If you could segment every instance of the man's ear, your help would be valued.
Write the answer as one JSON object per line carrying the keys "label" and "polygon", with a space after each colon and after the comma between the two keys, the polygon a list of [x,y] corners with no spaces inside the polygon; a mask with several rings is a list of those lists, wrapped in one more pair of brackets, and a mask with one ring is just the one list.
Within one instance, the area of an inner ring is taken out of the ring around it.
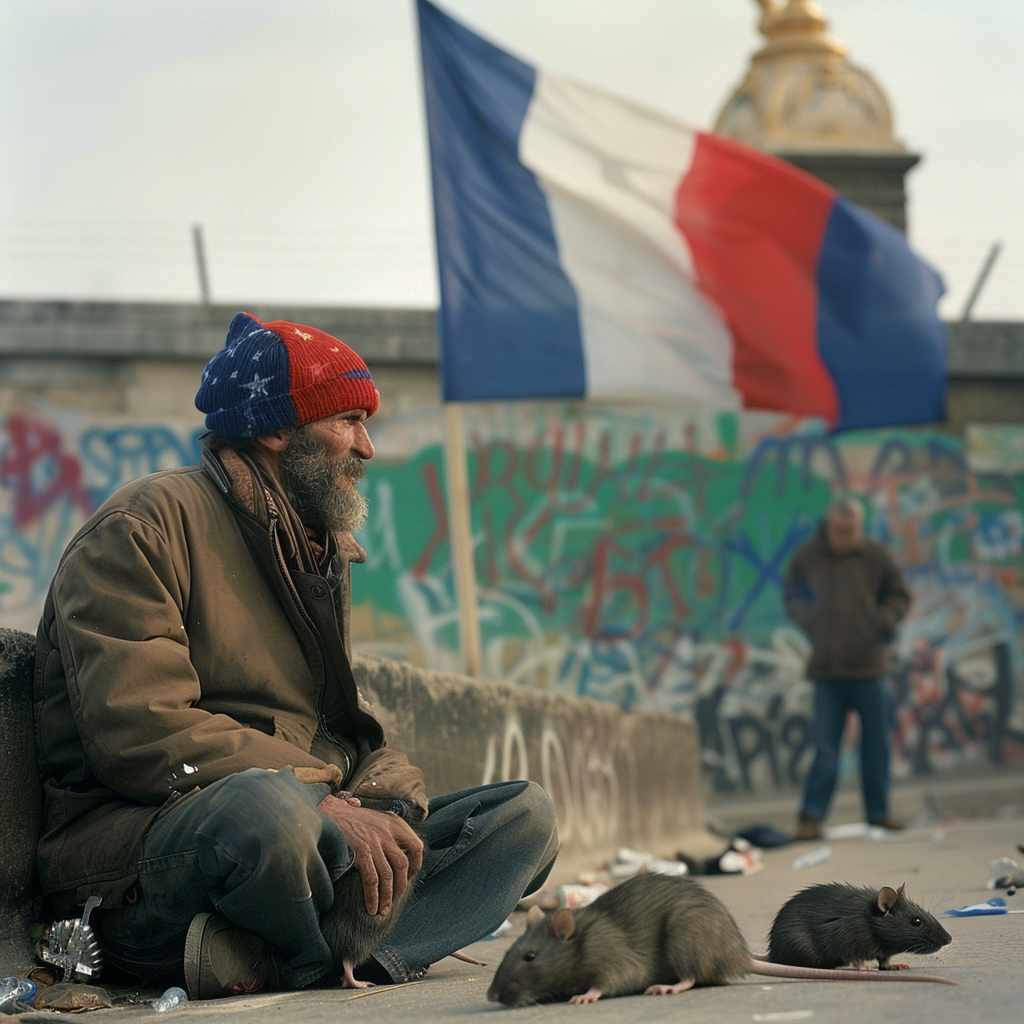
{"label": "man's ear", "polygon": [[284,428],[267,435],[256,437],[255,440],[270,451],[276,453],[283,451],[287,444],[292,430],[291,428]]}

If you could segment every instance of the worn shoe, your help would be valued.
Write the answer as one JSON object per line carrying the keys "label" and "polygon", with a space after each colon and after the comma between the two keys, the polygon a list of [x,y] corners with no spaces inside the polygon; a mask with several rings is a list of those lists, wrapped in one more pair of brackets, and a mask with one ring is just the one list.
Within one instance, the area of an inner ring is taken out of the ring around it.
{"label": "worn shoe", "polygon": [[887,816],[881,819],[870,821],[869,824],[874,827],[879,827],[894,831],[904,830],[907,827],[905,823]]}
{"label": "worn shoe", "polygon": [[802,813],[799,818],[798,827],[793,837],[794,841],[801,841],[816,840],[820,838],[822,834],[821,827],[821,822],[816,818],[810,815]]}
{"label": "worn shoe", "polygon": [[193,918],[186,937],[184,969],[188,994],[191,999],[211,999],[267,990],[272,991],[281,988],[281,956],[260,937],[237,926],[217,913],[200,913]]}

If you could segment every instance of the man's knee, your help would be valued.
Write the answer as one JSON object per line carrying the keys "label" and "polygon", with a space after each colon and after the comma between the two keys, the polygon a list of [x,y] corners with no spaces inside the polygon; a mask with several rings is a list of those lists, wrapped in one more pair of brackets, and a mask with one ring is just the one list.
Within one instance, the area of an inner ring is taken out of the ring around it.
{"label": "man's knee", "polygon": [[529,824],[529,831],[538,843],[550,849],[552,857],[558,848],[558,835],[557,816],[554,804],[548,793],[536,782],[527,782],[525,788],[515,799],[524,817]]}

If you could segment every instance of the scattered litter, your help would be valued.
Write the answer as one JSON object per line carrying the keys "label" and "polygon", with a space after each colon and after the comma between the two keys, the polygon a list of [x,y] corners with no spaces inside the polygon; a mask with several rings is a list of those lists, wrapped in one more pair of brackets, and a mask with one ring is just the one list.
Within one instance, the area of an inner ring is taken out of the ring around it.
{"label": "scattered litter", "polygon": [[507,933],[514,928],[510,919],[506,919],[501,925],[491,933],[483,937],[482,941],[488,941],[496,939]]}
{"label": "scattered litter", "polygon": [[763,849],[775,848],[793,842],[792,837],[778,829],[768,825],[756,825],[737,833],[737,837],[747,841],[756,847]]}
{"label": "scattered litter", "polygon": [[8,977],[0,980],[0,1013],[15,1013],[31,1008],[30,1004],[36,999],[38,990],[36,985],[32,980],[14,977]]}
{"label": "scattered litter", "polygon": [[658,858],[646,851],[637,851],[622,847],[618,851],[614,861],[608,865],[607,872],[611,879],[622,880],[644,872],[680,876],[688,874],[688,866],[683,861]]}
{"label": "scattered litter", "polygon": [[188,995],[183,989],[177,986],[172,986],[165,990],[159,998],[153,1000],[152,1005],[153,1010],[157,1012],[165,1012],[188,1003]]}
{"label": "scattered litter", "polygon": [[822,846],[799,856],[793,861],[792,866],[795,869],[802,869],[823,864],[829,861],[832,852],[828,846]]}
{"label": "scattered litter", "polygon": [[793,1011],[780,1011],[764,1013],[756,1013],[752,1015],[752,1021],[759,1022],[785,1022],[803,1020],[807,1019],[813,1016],[813,1011],[809,1010],[795,1010]]}
{"label": "scattered litter", "polygon": [[1008,913],[1005,900],[1000,897],[995,897],[984,903],[973,904],[957,909],[950,909],[946,911],[947,915],[959,917],[993,915]]}
{"label": "scattered litter", "polygon": [[101,903],[101,897],[89,896],[81,918],[69,919],[54,922],[45,930],[42,940],[37,944],[36,951],[39,960],[60,969],[63,981],[87,981],[99,977],[102,967],[102,960],[97,939],[89,921],[92,910]]}
{"label": "scattered litter", "polygon": [[604,868],[591,871],[583,871],[578,874],[576,879],[577,883],[584,885],[591,885],[599,883],[603,883],[608,884],[611,880],[611,874]]}
{"label": "scattered litter", "polygon": [[992,861],[990,865],[993,875],[986,884],[987,888],[992,889],[1015,888],[1024,886],[1024,871],[1017,862],[1007,857],[1001,857]]}
{"label": "scattered litter", "polygon": [[39,992],[34,1005],[36,1009],[58,1010],[76,1012],[109,1007],[113,1006],[110,994],[103,988],[77,982],[61,982]]}
{"label": "scattered litter", "polygon": [[559,886],[557,890],[558,902],[559,907],[578,908],[586,906],[609,890],[609,885],[602,883],[595,883],[590,885],[570,884]]}
{"label": "scattered litter", "polygon": [[762,869],[763,865],[759,850],[743,840],[738,838],[733,840],[732,847],[718,858],[706,861],[704,873],[708,875],[723,874],[740,874],[747,875]]}

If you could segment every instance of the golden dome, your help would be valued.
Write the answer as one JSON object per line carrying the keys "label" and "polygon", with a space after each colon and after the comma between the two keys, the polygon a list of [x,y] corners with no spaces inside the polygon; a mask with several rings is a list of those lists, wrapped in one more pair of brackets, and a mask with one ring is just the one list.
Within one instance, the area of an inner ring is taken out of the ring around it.
{"label": "golden dome", "polygon": [[832,38],[827,31],[828,23],[819,5],[812,0],[756,0],[763,11],[759,27],[769,42],[753,56],[746,78],[725,103],[715,125],[715,131],[763,151],[775,153],[904,153],[904,145],[893,136],[892,115],[885,93],[869,73],[846,60],[846,45]]}

